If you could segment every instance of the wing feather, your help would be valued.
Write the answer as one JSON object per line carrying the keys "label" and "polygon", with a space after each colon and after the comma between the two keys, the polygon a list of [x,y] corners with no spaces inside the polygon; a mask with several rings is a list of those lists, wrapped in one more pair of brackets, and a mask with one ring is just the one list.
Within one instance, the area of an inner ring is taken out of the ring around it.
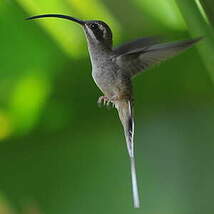
{"label": "wing feather", "polygon": [[159,37],[155,36],[151,37],[146,37],[138,39],[135,40],[121,45],[113,49],[114,52],[117,56],[129,53],[135,51],[139,51],[139,50],[158,43],[158,41],[160,41]]}
{"label": "wing feather", "polygon": [[145,70],[153,65],[160,63],[160,62],[168,59],[191,47],[191,46],[203,38],[200,38],[202,37],[191,40],[182,41],[159,44],[155,44],[148,47],[146,47],[142,49],[130,51],[127,53],[125,53],[116,57],[116,62],[121,68],[125,68],[124,71],[129,72],[130,75],[133,76],[140,72],[145,71]]}

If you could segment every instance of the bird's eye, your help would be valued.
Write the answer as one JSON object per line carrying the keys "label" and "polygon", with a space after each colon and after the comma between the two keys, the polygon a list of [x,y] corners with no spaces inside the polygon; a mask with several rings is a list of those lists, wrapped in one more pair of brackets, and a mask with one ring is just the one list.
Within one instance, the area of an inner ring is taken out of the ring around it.
{"label": "bird's eye", "polygon": [[95,29],[99,27],[98,26],[97,24],[91,24],[91,28]]}
{"label": "bird's eye", "polygon": [[103,30],[102,30],[100,25],[96,23],[90,23],[89,27],[93,33],[93,34],[96,38],[97,40],[102,41],[103,39],[103,35],[104,37],[103,32]]}

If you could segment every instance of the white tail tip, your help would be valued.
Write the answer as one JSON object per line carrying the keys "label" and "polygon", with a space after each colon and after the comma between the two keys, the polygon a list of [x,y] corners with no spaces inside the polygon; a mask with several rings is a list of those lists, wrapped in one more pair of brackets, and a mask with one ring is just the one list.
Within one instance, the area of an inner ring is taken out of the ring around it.
{"label": "white tail tip", "polygon": [[137,180],[135,165],[135,161],[134,157],[130,157],[131,163],[131,170],[132,186],[133,200],[134,208],[139,208],[140,206],[139,194]]}

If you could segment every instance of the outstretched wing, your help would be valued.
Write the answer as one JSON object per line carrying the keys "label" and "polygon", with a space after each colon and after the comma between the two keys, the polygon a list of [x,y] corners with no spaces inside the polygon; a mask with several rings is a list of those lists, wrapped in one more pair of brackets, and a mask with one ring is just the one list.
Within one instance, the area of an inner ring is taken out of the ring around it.
{"label": "outstretched wing", "polygon": [[200,38],[202,37],[191,40],[182,41],[166,43],[150,45],[149,47],[145,47],[140,49],[127,52],[123,54],[119,55],[116,56],[116,62],[121,68],[125,68],[124,70],[130,73],[130,76],[133,76],[140,72],[144,71],[149,67],[169,58],[175,56],[181,52],[189,48],[194,44],[203,38]]}
{"label": "outstretched wing", "polygon": [[160,40],[160,38],[156,36],[152,36],[154,37],[146,37],[138,39],[135,40],[121,45],[113,49],[114,52],[117,56],[125,54],[130,52],[137,51],[141,49],[145,48],[154,44],[157,44]]}

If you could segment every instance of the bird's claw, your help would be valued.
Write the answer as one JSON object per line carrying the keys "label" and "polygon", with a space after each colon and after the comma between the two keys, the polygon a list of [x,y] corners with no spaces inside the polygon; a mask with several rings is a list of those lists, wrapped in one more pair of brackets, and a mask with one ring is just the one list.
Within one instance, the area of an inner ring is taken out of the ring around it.
{"label": "bird's claw", "polygon": [[[99,98],[97,102],[99,107],[103,106],[102,105],[103,103],[103,105],[108,107],[109,108],[114,107],[114,103],[112,99],[110,99],[106,96],[103,96],[99,97]],[[112,107],[111,105],[112,103]]]}
{"label": "bird's claw", "polygon": [[105,105],[108,99],[109,98],[105,96],[101,96],[101,98],[100,96],[97,102],[98,106],[101,107],[103,103],[103,105]]}

